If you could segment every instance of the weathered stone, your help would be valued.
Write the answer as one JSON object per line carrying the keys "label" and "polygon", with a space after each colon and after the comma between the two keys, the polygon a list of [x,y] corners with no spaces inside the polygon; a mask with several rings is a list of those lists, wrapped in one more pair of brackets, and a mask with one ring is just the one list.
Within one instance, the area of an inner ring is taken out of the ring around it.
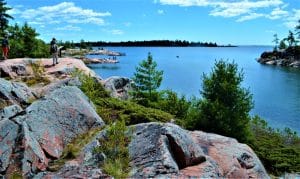
{"label": "weathered stone", "polygon": [[19,128],[17,124],[16,124],[10,120],[6,119],[2,119],[4,120],[0,120],[0,171],[1,173],[5,171],[9,165],[11,156],[15,148],[15,142],[18,136],[18,132]]}
{"label": "weathered stone", "polygon": [[60,80],[56,82],[50,83],[50,84],[43,87],[38,87],[34,89],[33,90],[34,94],[39,98],[44,96],[49,93],[59,88],[66,86],[77,86],[77,87],[81,86],[81,83],[78,78],[65,78],[67,79]]}
{"label": "weathered stone", "polygon": [[269,178],[269,177],[264,168],[262,164],[250,147],[244,144],[238,143],[235,139],[222,136],[214,134],[206,133],[199,131],[189,132],[193,137],[196,143],[202,147],[208,156],[209,156],[217,163],[219,167],[221,172],[221,176],[227,178]]}
{"label": "weathered stone", "polygon": [[8,106],[2,109],[0,109],[0,120],[5,118],[9,118],[14,116],[24,110],[19,106],[17,105],[10,105],[12,106]]}
{"label": "weathered stone", "polygon": [[111,92],[111,96],[114,97],[122,99],[128,99],[129,96],[128,93],[131,88],[131,81],[129,78],[116,76],[114,76],[107,78],[104,82],[104,86],[107,90]]}
{"label": "weathered stone", "polygon": [[7,81],[7,80],[0,78],[0,99],[7,102],[7,104],[17,104],[22,106],[23,105],[28,105],[30,101],[30,100],[34,99],[33,93],[31,91],[25,84],[21,83]]}
{"label": "weathered stone", "polygon": [[25,120],[33,134],[46,154],[54,158],[59,158],[62,153],[63,149],[66,145],[68,143],[78,135],[83,133],[94,127],[100,127],[105,124],[97,114],[85,95],[76,87],[67,86],[58,89],[45,96],[44,98],[35,102],[25,110],[27,114],[17,119],[19,121]]}
{"label": "weathered stone", "polygon": [[78,166],[78,164],[74,163],[67,163],[62,169],[57,172],[44,172],[40,173],[33,177],[35,179],[51,179],[70,178],[80,178],[85,179],[92,178],[90,179],[109,178],[113,178],[106,174],[102,173],[101,169],[97,168],[99,167],[82,166]]}
{"label": "weathered stone", "polygon": [[132,173],[132,177],[154,177],[163,174],[175,174],[179,173],[179,170],[189,166],[194,165],[201,163],[205,161],[205,157],[203,152],[200,147],[196,145],[186,131],[175,125],[170,123],[166,124],[154,123],[147,123],[134,126],[134,132],[132,140],[129,145],[129,151],[131,159],[131,164],[133,168]]}

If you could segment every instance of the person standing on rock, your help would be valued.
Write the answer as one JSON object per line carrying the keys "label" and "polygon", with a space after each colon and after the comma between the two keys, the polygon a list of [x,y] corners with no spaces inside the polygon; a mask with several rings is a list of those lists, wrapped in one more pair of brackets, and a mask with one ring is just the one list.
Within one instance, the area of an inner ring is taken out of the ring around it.
{"label": "person standing on rock", "polygon": [[5,35],[3,40],[2,41],[2,47],[3,57],[5,61],[8,57],[8,53],[10,48],[8,39],[8,35]]}
{"label": "person standing on rock", "polygon": [[50,44],[50,53],[52,54],[53,60],[53,66],[55,66],[55,64],[58,64],[58,48],[56,43],[56,39],[54,38],[53,38]]}

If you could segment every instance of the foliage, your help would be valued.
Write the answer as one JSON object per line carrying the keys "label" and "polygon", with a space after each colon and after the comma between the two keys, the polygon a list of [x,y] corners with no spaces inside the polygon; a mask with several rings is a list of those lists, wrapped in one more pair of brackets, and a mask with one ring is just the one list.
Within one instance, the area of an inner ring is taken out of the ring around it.
{"label": "foliage", "polygon": [[67,160],[74,159],[79,155],[83,147],[91,141],[101,130],[101,128],[94,128],[83,134],[78,135],[78,136],[71,141],[64,149],[60,158],[60,159],[53,161],[50,163],[48,168],[52,171],[56,171],[61,168],[62,164],[63,166]]}
{"label": "foliage", "polygon": [[300,18],[298,21],[298,25],[295,27],[296,35],[298,35],[298,39],[300,40]]}
{"label": "foliage", "polygon": [[268,126],[267,122],[257,116],[252,119],[251,125],[252,131],[255,139],[250,145],[255,152],[263,163],[266,169],[271,173],[278,176],[284,174],[285,172],[292,173],[300,171],[300,139],[295,132],[291,131],[288,127],[283,130],[276,130]]}
{"label": "foliage", "polygon": [[109,126],[105,135],[107,137],[100,139],[100,141],[101,145],[99,147],[95,148],[94,152],[99,153],[103,153],[105,154],[107,158],[105,160],[102,165],[103,170],[108,174],[116,178],[124,178],[128,177],[128,174],[130,170],[129,163],[130,159],[129,158],[128,144],[130,143],[131,133],[132,132],[128,131],[124,120],[121,120],[114,123]]}
{"label": "foliage", "polygon": [[140,63],[138,67],[136,67],[136,71],[134,74],[133,81],[135,82],[133,86],[134,90],[133,95],[135,99],[140,100],[147,99],[147,98],[151,100],[155,95],[156,91],[159,87],[161,85],[163,72],[156,69],[157,65],[157,63],[153,60],[152,56],[149,52],[148,54],[148,58]]}
{"label": "foliage", "polygon": [[104,88],[101,83],[97,81],[93,78],[89,76],[84,74],[80,71],[73,72],[73,77],[78,77],[81,82],[81,89],[89,98],[95,104],[98,113],[106,123],[111,123],[112,121],[121,119],[126,121],[126,124],[130,125],[131,124],[135,124],[145,122],[152,122],[156,121],[167,122],[174,117],[168,113],[162,111],[157,109],[148,108],[135,103],[130,101],[124,101],[110,97],[108,92]]}
{"label": "foliage", "polygon": [[238,70],[237,64],[233,63],[229,63],[222,60],[216,62],[213,71],[208,75],[203,74],[203,88],[201,92],[203,99],[199,105],[200,114],[196,118],[191,121],[187,121],[187,125],[193,129],[200,129],[208,132],[212,132],[235,138],[244,142],[250,139],[249,123],[250,119],[249,112],[253,107],[252,96],[248,90],[241,87],[241,83],[243,80],[243,72]]}
{"label": "foliage", "polygon": [[37,38],[39,34],[36,31],[36,30],[31,27],[26,23],[24,25],[20,27],[17,23],[13,26],[8,27],[8,31],[10,35],[9,38],[10,44],[10,48],[9,57],[12,58],[20,58],[25,57],[36,58],[49,57],[49,46],[43,41]]}
{"label": "foliage", "polygon": [[28,85],[31,86],[36,84],[43,83],[45,85],[49,84],[50,82],[50,81],[47,77],[43,76],[43,74],[45,71],[44,66],[43,66],[41,61],[39,60],[37,61],[29,61],[29,65],[31,68],[33,72],[33,76],[31,76],[24,78],[24,82]]}
{"label": "foliage", "polygon": [[273,35],[274,39],[275,40],[271,41],[275,43],[274,50],[275,51],[277,51],[279,40],[278,36],[279,35],[275,34]]}
{"label": "foliage", "polygon": [[82,71],[78,70],[77,70],[72,73],[73,78],[74,77],[78,77],[81,83],[81,89],[89,98],[91,100],[94,102],[95,99],[109,97],[109,93],[105,90],[103,86],[97,79],[85,74]]}
{"label": "foliage", "polygon": [[288,37],[284,39],[288,42],[288,46],[291,47],[292,47],[296,45],[296,40],[294,36],[294,33],[291,31],[289,31]]}
{"label": "foliage", "polygon": [[13,17],[6,12],[10,10],[13,8],[7,7],[7,2],[6,4],[5,0],[0,0],[0,36],[3,36],[5,34],[5,30],[7,29],[9,23],[9,19],[13,19]]}
{"label": "foliage", "polygon": [[285,40],[281,40],[279,44],[279,47],[277,47],[281,50],[283,50],[287,48],[287,46],[285,42]]}
{"label": "foliage", "polygon": [[98,99],[94,101],[93,101],[96,106],[98,114],[101,116],[104,121],[109,123],[110,122],[116,120],[121,119],[125,121],[127,125],[129,125],[148,122],[167,122],[174,118],[173,116],[166,112],[156,109],[145,107],[134,102],[128,101],[123,101],[118,99],[112,98],[101,98],[103,99]]}

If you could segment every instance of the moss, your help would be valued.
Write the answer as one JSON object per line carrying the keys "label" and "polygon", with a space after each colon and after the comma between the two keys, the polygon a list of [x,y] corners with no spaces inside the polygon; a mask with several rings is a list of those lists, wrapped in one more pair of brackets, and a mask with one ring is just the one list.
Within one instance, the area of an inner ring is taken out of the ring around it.
{"label": "moss", "polygon": [[22,179],[23,178],[22,174],[18,171],[14,171],[10,176],[9,178],[14,179]]}
{"label": "moss", "polygon": [[102,129],[100,128],[95,128],[90,130],[86,133],[78,135],[77,137],[64,148],[62,155],[60,158],[60,159],[50,162],[48,168],[51,171],[56,171],[60,169],[68,160],[75,159],[80,153],[83,147],[91,141]]}

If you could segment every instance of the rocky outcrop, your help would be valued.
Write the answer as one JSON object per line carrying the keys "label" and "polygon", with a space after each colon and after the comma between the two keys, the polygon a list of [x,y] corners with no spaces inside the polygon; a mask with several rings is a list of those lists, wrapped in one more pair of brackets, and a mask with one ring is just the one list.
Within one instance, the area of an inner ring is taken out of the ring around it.
{"label": "rocky outcrop", "polygon": [[129,97],[129,92],[131,89],[131,81],[129,78],[117,76],[113,76],[104,80],[103,84],[106,89],[111,92],[111,96],[114,97],[121,99],[128,99]]}
{"label": "rocky outcrop", "polygon": [[263,52],[260,57],[260,58],[257,59],[258,62],[262,64],[272,65],[283,66],[291,67],[300,68],[300,47],[290,47],[284,50],[283,50],[268,52]]}
{"label": "rocky outcrop", "polygon": [[[17,112],[13,114],[2,112],[6,117],[0,120],[0,173],[8,178],[9,178],[13,175],[18,175],[30,178],[40,171],[46,171],[49,161],[60,157],[65,146],[80,134],[85,133],[93,128],[100,127],[105,124],[97,114],[87,98],[76,86],[64,86],[51,91],[42,98],[36,101],[35,101],[22,112]],[[17,111],[20,109],[15,106],[11,106],[11,108],[16,108]]]}
{"label": "rocky outcrop", "polygon": [[75,71],[77,69],[81,71],[86,74],[96,78],[101,79],[99,76],[97,76],[95,72],[91,70],[84,64],[82,60],[77,59],[73,58],[59,58],[59,63],[53,67],[52,62],[53,64],[52,59],[48,58],[35,59],[23,58],[19,58],[17,59],[13,59],[5,60],[0,62],[0,77],[8,77],[12,79],[14,79],[31,76],[34,75],[32,68],[30,64],[33,63],[39,63],[43,67],[44,71],[42,75],[46,77],[52,81],[56,81],[59,77],[60,79],[64,78],[69,77],[71,73]]}
{"label": "rocky outcrop", "polygon": [[129,150],[131,158],[132,173],[132,177],[136,178],[145,177],[163,177],[174,178],[179,177],[186,178],[190,177],[203,178],[269,178],[263,166],[255,154],[247,145],[239,143],[234,139],[214,134],[205,133],[199,131],[191,132],[184,130],[173,124],[148,123],[135,125],[132,140],[129,146]]}
{"label": "rocky outcrop", "polygon": [[11,82],[4,79],[0,78],[0,109],[5,107],[11,105],[15,104],[21,106],[27,106],[29,103],[30,105],[31,100],[35,98],[32,92],[27,86],[22,83],[15,82]]}

